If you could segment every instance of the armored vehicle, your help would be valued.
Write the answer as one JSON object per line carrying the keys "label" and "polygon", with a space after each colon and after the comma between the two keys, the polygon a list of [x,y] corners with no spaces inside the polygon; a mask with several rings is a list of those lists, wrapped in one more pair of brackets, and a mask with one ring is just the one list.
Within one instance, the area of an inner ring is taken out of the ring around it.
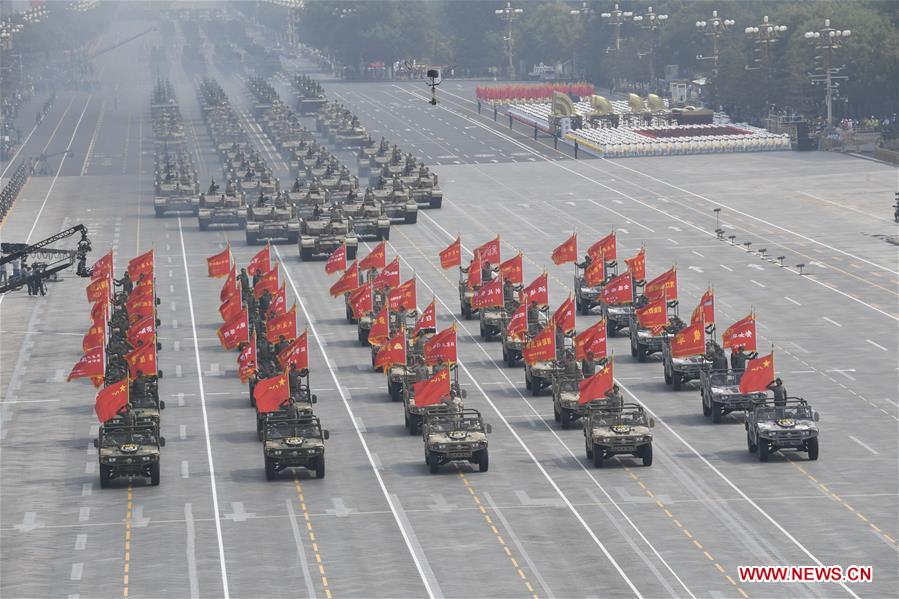
{"label": "armored vehicle", "polygon": [[99,431],[99,437],[93,440],[93,446],[98,449],[101,488],[107,488],[112,479],[142,477],[149,479],[151,485],[158,485],[160,481],[160,448],[165,445],[165,439],[159,435],[159,424],[128,425],[116,422],[102,425]]}
{"label": "armored vehicle", "polygon": [[287,468],[302,467],[315,472],[315,477],[320,479],[325,477],[325,452],[324,441],[330,439],[329,431],[322,430],[319,418],[311,414],[298,417],[280,420],[273,420],[267,423],[263,431],[263,446],[266,476],[266,480],[274,480],[279,472]]}
{"label": "armored vehicle", "polygon": [[644,466],[652,466],[652,434],[650,429],[655,425],[654,419],[647,417],[642,406],[626,403],[617,408],[600,404],[594,406],[591,402],[588,406],[584,419],[584,431],[586,454],[587,458],[592,460],[595,467],[601,467],[605,459],[618,455],[628,454],[641,458]]}
{"label": "armored vehicle", "polygon": [[310,116],[317,114],[327,103],[324,91],[321,85],[317,81],[306,75],[296,75],[293,80],[293,86],[297,93],[297,110],[301,115]]}
{"label": "armored vehicle", "polygon": [[367,139],[367,135],[365,127],[360,124],[358,117],[354,115],[348,119],[345,118],[338,122],[336,129],[333,136],[333,142],[337,148],[357,148],[362,146]]}
{"label": "armored vehicle", "polygon": [[418,206],[423,208],[438,209],[442,207],[443,191],[439,188],[437,175],[430,173],[428,167],[421,165],[415,178],[414,176],[409,184],[412,191],[412,195]]}
{"label": "armored vehicle", "polygon": [[700,391],[702,403],[702,411],[704,416],[711,416],[714,423],[720,423],[725,414],[740,411],[750,411],[754,404],[767,398],[767,394],[763,392],[757,392],[745,394],[739,391],[739,373],[725,369],[714,370],[708,367],[701,369],[700,382]]}
{"label": "armored vehicle", "polygon": [[261,206],[259,202],[253,206],[247,208],[247,219],[245,235],[247,244],[254,245],[265,239],[285,239],[290,243],[297,243],[300,237],[300,223],[297,219],[293,207],[284,203],[277,205],[264,200]]}
{"label": "armored vehicle", "polygon": [[205,194],[201,194],[198,209],[198,224],[200,230],[206,230],[212,225],[218,225],[233,224],[242,229],[246,228],[247,218],[247,208],[244,193],[237,190],[230,180],[221,194],[218,185],[213,182]]}
{"label": "armored vehicle", "polygon": [[157,217],[164,216],[167,212],[178,211],[187,211],[197,215],[199,201],[199,185],[192,162],[188,154],[184,152],[165,152],[156,155],[154,210]]}
{"label": "armored vehicle", "polygon": [[451,407],[441,409],[431,410],[425,413],[421,428],[421,432],[424,443],[425,462],[432,474],[437,473],[440,465],[455,461],[465,461],[477,465],[481,472],[488,472],[489,462],[487,434],[492,432],[491,425],[485,424],[479,411],[472,409],[462,409],[456,410]]}
{"label": "armored vehicle", "polygon": [[398,364],[391,366],[387,373],[387,381],[388,393],[393,401],[399,401],[403,398],[404,388],[434,375],[436,371],[434,366],[426,364],[424,358],[424,344],[436,334],[434,330],[421,331],[412,339],[410,333],[412,329],[408,329],[407,336],[407,364],[402,365]]}
{"label": "armored vehicle", "polygon": [[374,142],[370,135],[360,146],[357,153],[357,164],[360,177],[368,177],[370,173],[370,161],[371,157],[377,154],[382,147],[386,151],[389,147],[382,136],[380,144]]}
{"label": "armored vehicle", "polygon": [[665,331],[662,336],[662,358],[665,383],[672,385],[674,391],[680,391],[688,381],[699,379],[702,369],[710,365],[710,363],[703,354],[680,357],[672,356],[671,344],[676,333]]}
{"label": "armored vehicle", "polygon": [[748,418],[745,424],[747,432],[747,445],[751,453],[758,453],[759,461],[766,462],[772,452],[790,450],[806,452],[809,460],[817,460],[819,453],[818,428],[819,414],[811,408],[803,398],[789,397],[783,402],[768,400],[756,402],[748,413]]}
{"label": "armored vehicle", "polygon": [[298,249],[301,260],[308,261],[319,255],[328,255],[345,243],[348,261],[355,259],[358,245],[358,240],[353,230],[352,222],[346,217],[338,206],[332,205],[329,213],[318,219],[313,218],[303,219],[299,222],[299,230]]}
{"label": "armored vehicle", "polygon": [[353,229],[357,236],[362,239],[389,240],[391,223],[385,212],[383,207],[367,189],[363,201],[346,202],[342,205],[345,213],[352,221]]}

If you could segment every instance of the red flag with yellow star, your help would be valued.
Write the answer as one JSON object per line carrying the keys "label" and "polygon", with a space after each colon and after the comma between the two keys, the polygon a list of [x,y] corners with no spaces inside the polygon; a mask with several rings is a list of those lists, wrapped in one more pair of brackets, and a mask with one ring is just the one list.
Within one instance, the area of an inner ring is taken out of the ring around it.
{"label": "red flag with yellow star", "polygon": [[743,394],[765,391],[768,385],[775,380],[774,357],[773,352],[768,355],[748,360],[743,374],[740,380],[739,389],[740,393]]}
{"label": "red flag with yellow star", "polygon": [[99,391],[96,397],[95,406],[95,411],[99,422],[104,423],[118,415],[121,410],[126,407],[129,400],[129,380],[126,376],[126,378],[110,385]]}
{"label": "red flag with yellow star", "polygon": [[256,408],[259,413],[268,413],[276,411],[280,408],[283,403],[289,400],[289,384],[287,374],[282,374],[277,376],[258,381],[253,390],[254,399],[256,400]]}

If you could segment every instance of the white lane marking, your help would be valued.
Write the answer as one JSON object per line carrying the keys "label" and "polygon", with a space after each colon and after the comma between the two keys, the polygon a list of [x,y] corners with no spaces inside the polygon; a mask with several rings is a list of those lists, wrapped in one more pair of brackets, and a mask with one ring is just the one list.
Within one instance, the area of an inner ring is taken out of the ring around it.
{"label": "white lane marking", "polygon": [[200,594],[197,571],[196,556],[196,535],[195,526],[191,503],[186,503],[184,509],[186,528],[186,555],[189,574],[189,581],[190,595],[191,599],[198,599]]}
{"label": "white lane marking", "polygon": [[398,526],[405,543],[415,565],[429,598],[434,599],[443,595],[432,572],[430,577],[425,574],[424,567],[421,560],[412,547],[410,533],[401,520],[393,501],[366,441],[358,426],[354,412],[347,399],[343,388],[318,334],[315,325],[297,288],[278,247],[272,246],[278,259],[282,263],[283,270],[310,329],[328,366],[331,376],[351,421],[383,494]]}
{"label": "white lane marking", "polygon": [[74,549],[76,551],[81,551],[86,549],[87,541],[87,534],[82,533],[76,535],[76,539]]}
{"label": "white lane marking", "polygon": [[750,279],[751,282],[756,285],[760,287],[764,288],[767,287],[763,284],[753,279]]}
{"label": "white lane marking", "polygon": [[704,257],[705,256],[701,253],[695,250],[691,250],[692,253],[700,257]]}
{"label": "white lane marking", "polygon": [[311,599],[316,599],[315,589],[309,569],[306,554],[302,542],[296,515],[292,502],[290,498],[285,498],[285,502],[289,517],[291,528],[294,538],[297,553],[302,569],[307,595]]}
{"label": "white lane marking", "polygon": [[842,327],[843,326],[839,323],[825,316],[824,316],[821,318],[832,324],[838,327]]}
{"label": "white lane marking", "polygon": [[832,369],[824,372],[832,372],[837,373],[841,375],[850,380],[854,381],[857,379],[851,375],[847,373],[851,372],[855,372],[857,369]]}
{"label": "white lane marking", "polygon": [[186,430],[186,426],[185,424],[181,424],[180,426],[179,424],[179,439],[184,440],[186,439],[187,434]]}
{"label": "white lane marking", "polygon": [[801,191],[796,192],[820,201],[837,206],[842,209],[851,211],[885,222],[892,223],[893,221],[883,217],[879,216],[854,208],[853,207],[819,197],[807,192]]}
{"label": "white lane marking", "polygon": [[671,238],[666,238],[668,239],[666,240],[675,245],[679,245],[679,242]]}
{"label": "white lane marking", "polygon": [[784,295],[784,299],[798,306],[799,306],[803,305],[799,302],[789,297],[785,296]]}
{"label": "white lane marking", "polygon": [[810,353],[806,349],[796,343],[791,341],[790,343],[799,350],[803,352],[804,353]]}
{"label": "white lane marking", "polygon": [[221,526],[221,519],[216,486],[215,471],[213,461],[203,378],[199,350],[199,343],[197,339],[196,322],[190,280],[186,250],[183,234],[181,218],[179,216],[178,221],[179,237],[181,246],[187,292],[188,303],[194,347],[202,415],[204,427],[207,458],[209,466],[210,481],[214,512],[215,522],[224,599],[229,599],[230,595],[228,584],[223,540]]}
{"label": "white lane marking", "polygon": [[186,479],[190,477],[189,472],[189,464],[187,460],[182,460],[181,463],[181,477]]}
{"label": "white lane marking", "polygon": [[84,506],[79,509],[78,522],[85,522],[89,521],[90,517],[90,512],[91,508],[88,506]]}
{"label": "white lane marking", "polygon": [[870,339],[866,339],[866,342],[874,346],[883,351],[887,351],[889,350],[885,347],[877,343]]}
{"label": "white lane marking", "polygon": [[79,176],[84,176],[90,166],[93,155],[93,150],[99,131],[102,127],[105,114],[106,102],[106,98],[103,99],[97,121],[86,152],[82,168]]}
{"label": "white lane marking", "polygon": [[721,264],[718,265],[722,267],[722,268],[728,271],[733,272],[733,269],[725,265]]}
{"label": "white lane marking", "polygon": [[70,576],[70,580],[75,581],[79,581],[82,579],[83,571],[83,563],[73,563],[72,566]]}
{"label": "white lane marking", "polygon": [[870,452],[875,455],[879,455],[879,453],[871,447],[852,435],[850,435],[849,438],[856,443]]}

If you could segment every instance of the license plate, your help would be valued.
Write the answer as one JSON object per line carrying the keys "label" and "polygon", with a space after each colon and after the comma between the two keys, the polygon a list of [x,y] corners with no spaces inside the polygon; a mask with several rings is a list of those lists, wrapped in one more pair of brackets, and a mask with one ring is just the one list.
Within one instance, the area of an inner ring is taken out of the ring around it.
{"label": "license plate", "polygon": [[448,453],[447,456],[448,459],[467,459],[469,458],[471,454],[466,452],[462,453],[456,452],[458,453]]}
{"label": "license plate", "polygon": [[622,446],[617,446],[614,448],[616,453],[617,452],[632,452],[636,450],[636,446],[624,445]]}

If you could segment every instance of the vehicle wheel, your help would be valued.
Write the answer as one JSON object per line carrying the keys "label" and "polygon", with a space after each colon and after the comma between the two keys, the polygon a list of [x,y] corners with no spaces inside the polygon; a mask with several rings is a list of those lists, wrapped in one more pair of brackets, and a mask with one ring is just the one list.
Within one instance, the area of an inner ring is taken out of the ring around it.
{"label": "vehicle wheel", "polygon": [[479,320],[479,333],[482,340],[486,341],[487,339],[487,335],[485,327],[483,320]]}
{"label": "vehicle wheel", "polygon": [[809,461],[814,461],[818,459],[819,451],[819,446],[818,437],[807,440],[807,452]]}
{"label": "vehicle wheel", "polygon": [[275,462],[271,458],[265,457],[265,467],[266,479],[269,481],[275,480],[277,475],[277,471],[275,467]]}
{"label": "vehicle wheel", "polygon": [[381,240],[389,240],[390,238],[390,230],[391,229],[388,228],[384,229],[379,229],[378,238]]}
{"label": "vehicle wheel", "polygon": [[607,319],[606,329],[607,335],[607,337],[614,337],[616,333],[616,329],[615,325],[612,321]]}
{"label": "vehicle wheel", "polygon": [[287,234],[287,242],[291,244],[295,244],[298,243],[299,239],[299,233],[297,232],[292,232]]}
{"label": "vehicle wheel", "polygon": [[585,450],[586,456],[588,460],[592,460],[594,454],[593,450],[593,446],[591,442],[585,432]]}
{"label": "vehicle wheel", "polygon": [[664,380],[666,384],[671,385],[672,383],[672,376],[666,364],[663,368]]}
{"label": "vehicle wheel", "polygon": [[644,446],[641,451],[641,455],[644,468],[645,467],[651,466],[653,459],[652,445],[651,443]]}
{"label": "vehicle wheel", "polygon": [[300,257],[301,261],[311,261],[313,256],[311,248],[300,248]]}
{"label": "vehicle wheel", "polygon": [[100,464],[100,484],[101,488],[108,488],[110,484],[111,476],[111,469],[108,465]]}
{"label": "vehicle wheel", "polygon": [[647,354],[646,350],[641,346],[639,344],[637,347],[637,356],[638,362],[642,363],[646,362]]}
{"label": "vehicle wheel", "polygon": [[165,214],[165,209],[157,206],[154,206],[155,212],[155,217],[160,218],[164,216]]}
{"label": "vehicle wheel", "polygon": [[439,466],[439,461],[434,453],[430,452],[428,460],[429,470],[431,474],[437,474]]}
{"label": "vehicle wheel", "polygon": [[526,369],[525,370],[525,388],[530,391],[532,384],[532,382],[530,378]]}
{"label": "vehicle wheel", "polygon": [[570,429],[571,425],[571,411],[566,408],[560,408],[560,419],[561,427],[564,431]]}
{"label": "vehicle wheel", "polygon": [[199,220],[198,223],[199,229],[200,231],[204,231],[208,230],[209,224],[209,222],[205,220]]}
{"label": "vehicle wheel", "polygon": [[150,484],[153,486],[158,486],[160,482],[160,464],[158,461],[155,463],[150,465]]}
{"label": "vehicle wheel", "polygon": [[561,421],[561,415],[559,406],[554,400],[553,404],[554,412],[554,419],[557,423]]}
{"label": "vehicle wheel", "polygon": [[256,245],[258,241],[258,234],[254,233],[246,232],[245,235],[246,243],[249,245]]}
{"label": "vehicle wheel", "polygon": [[722,405],[712,402],[710,409],[712,417],[713,424],[719,424],[722,422],[724,414],[724,410]]}
{"label": "vehicle wheel", "polygon": [[756,453],[758,450],[758,446],[752,443],[751,437],[750,436],[748,432],[747,433],[747,447],[749,452],[752,453]]}
{"label": "vehicle wheel", "polygon": [[489,467],[489,455],[487,449],[483,449],[479,454],[478,461],[479,472],[487,472]]}
{"label": "vehicle wheel", "polygon": [[413,414],[409,414],[408,421],[409,436],[415,436],[418,432],[418,419],[417,415]]}
{"label": "vehicle wheel", "polygon": [[684,382],[683,375],[675,372],[676,373],[672,373],[672,385],[674,391],[680,391],[683,387]]}
{"label": "vehicle wheel", "polygon": [[596,468],[601,468],[603,464],[604,455],[601,447],[595,444],[594,443],[592,451],[592,455],[593,463]]}
{"label": "vehicle wheel", "polygon": [[540,389],[540,384],[537,380],[532,377],[531,384],[531,392],[532,396],[536,397],[540,395],[541,387]]}
{"label": "vehicle wheel", "polygon": [[238,223],[238,229],[245,229],[246,227],[246,219],[239,219],[237,225]]}
{"label": "vehicle wheel", "polygon": [[701,390],[701,396],[702,412],[705,417],[711,416],[712,411],[711,407],[707,405],[705,395]]}
{"label": "vehicle wheel", "polygon": [[471,309],[469,304],[463,303],[461,307],[462,309],[462,315],[465,320],[471,320],[472,316]]}
{"label": "vehicle wheel", "polygon": [[758,456],[760,462],[767,462],[769,457],[770,447],[768,441],[763,439],[759,439],[758,444]]}
{"label": "vehicle wheel", "polygon": [[319,456],[316,462],[315,471],[315,476],[317,479],[321,479],[325,478],[326,469],[325,468],[325,460],[324,456]]}
{"label": "vehicle wheel", "polygon": [[346,255],[348,261],[353,260],[356,258],[357,251],[357,247],[355,246],[347,246]]}
{"label": "vehicle wheel", "polygon": [[264,437],[263,435],[263,431],[261,423],[261,421],[258,421],[257,428],[257,436],[259,441],[262,442]]}
{"label": "vehicle wheel", "polygon": [[631,349],[631,355],[636,358],[638,354],[637,350],[637,346],[633,337],[631,337],[630,345]]}
{"label": "vehicle wheel", "polygon": [[368,341],[369,329],[359,328],[358,331],[358,338],[360,346],[364,346],[368,345]]}
{"label": "vehicle wheel", "polygon": [[433,196],[430,200],[430,208],[433,209],[440,209],[442,206],[442,196],[438,198],[433,198]]}
{"label": "vehicle wheel", "polygon": [[413,224],[417,223],[417,212],[415,212],[411,214],[407,213],[404,218],[404,224]]}

